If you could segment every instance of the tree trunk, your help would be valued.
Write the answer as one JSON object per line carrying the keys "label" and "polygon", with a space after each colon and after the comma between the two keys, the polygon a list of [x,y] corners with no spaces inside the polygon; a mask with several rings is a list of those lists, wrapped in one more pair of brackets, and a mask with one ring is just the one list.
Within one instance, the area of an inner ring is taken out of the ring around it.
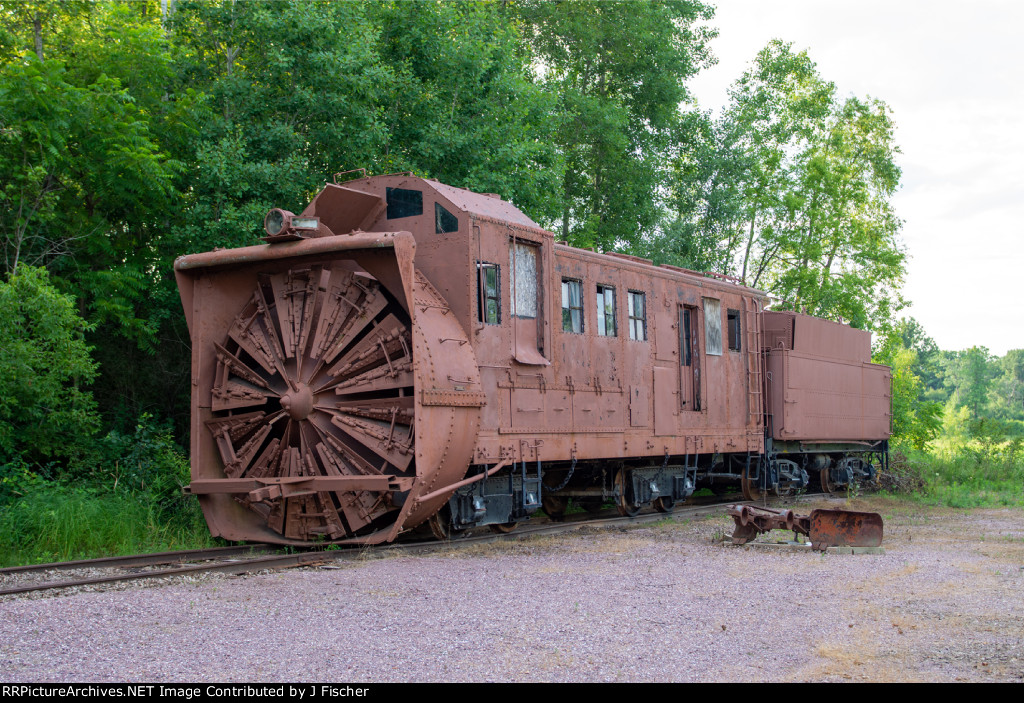
{"label": "tree trunk", "polygon": [[746,285],[746,278],[749,259],[754,237],[754,233],[757,210],[756,205],[754,211],[751,216],[750,228],[746,247],[744,257],[741,275],[741,283]]}
{"label": "tree trunk", "polygon": [[44,61],[43,46],[41,28],[42,23],[40,15],[37,10],[33,19],[34,39],[35,52],[40,62]]}

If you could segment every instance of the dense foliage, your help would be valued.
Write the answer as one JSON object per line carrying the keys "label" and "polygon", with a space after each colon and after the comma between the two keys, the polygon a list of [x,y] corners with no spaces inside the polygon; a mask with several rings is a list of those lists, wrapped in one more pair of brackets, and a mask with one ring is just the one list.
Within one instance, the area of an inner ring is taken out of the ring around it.
{"label": "dense foliage", "polygon": [[[890,199],[900,179],[890,111],[880,100],[840,96],[807,56],[776,40],[763,49],[736,83],[721,118],[713,119],[690,100],[686,81],[712,63],[713,7],[700,0],[653,2],[373,2],[189,0],[69,2],[0,0],[0,313],[5,334],[0,340],[0,503],[27,474],[46,481],[90,475],[103,485],[125,485],[108,471],[137,460],[127,436],[154,431],[182,442],[188,425],[189,345],[171,270],[176,255],[253,242],[270,206],[298,211],[334,172],[363,167],[373,174],[407,170],[458,186],[501,194],[572,244],[644,255],[663,262],[733,274],[769,292],[779,305],[890,333],[880,357],[898,369],[898,432],[919,446],[932,436],[942,413],[919,399],[966,409],[971,421],[1020,422],[1024,359],[1017,351],[996,363],[983,349],[948,355],[892,330],[906,261]],[[158,502],[163,489],[138,488]]]}

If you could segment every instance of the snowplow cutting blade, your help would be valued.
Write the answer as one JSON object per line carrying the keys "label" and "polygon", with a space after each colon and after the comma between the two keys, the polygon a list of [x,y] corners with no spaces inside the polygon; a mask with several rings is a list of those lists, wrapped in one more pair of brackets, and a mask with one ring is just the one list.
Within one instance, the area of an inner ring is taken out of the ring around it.
{"label": "snowplow cutting blade", "polygon": [[810,513],[810,523],[809,538],[815,550],[824,550],[829,547],[836,546],[861,547],[878,547],[882,544],[883,530],[882,517],[877,513],[816,509]]}

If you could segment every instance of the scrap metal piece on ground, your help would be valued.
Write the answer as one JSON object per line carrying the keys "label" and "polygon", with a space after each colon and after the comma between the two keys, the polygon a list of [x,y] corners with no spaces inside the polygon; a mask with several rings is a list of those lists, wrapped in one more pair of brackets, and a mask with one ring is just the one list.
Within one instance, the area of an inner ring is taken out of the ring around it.
{"label": "scrap metal piece on ground", "polygon": [[883,519],[878,513],[837,510],[813,510],[810,516],[810,540],[815,549],[823,550],[829,547],[878,547],[882,544],[883,530]]}
{"label": "scrap metal piece on ground", "polygon": [[815,550],[823,551],[830,547],[880,547],[883,534],[883,522],[880,514],[842,510],[828,510],[816,509],[808,516],[797,515],[791,510],[778,510],[748,505],[733,505],[728,507],[727,514],[733,517],[736,526],[732,538],[732,544],[746,544],[759,534],[775,529],[783,529],[806,535]]}

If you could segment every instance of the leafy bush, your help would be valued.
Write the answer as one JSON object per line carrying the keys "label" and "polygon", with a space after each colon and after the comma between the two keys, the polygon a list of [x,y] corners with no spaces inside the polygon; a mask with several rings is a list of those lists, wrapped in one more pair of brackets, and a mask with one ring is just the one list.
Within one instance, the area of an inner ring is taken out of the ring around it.
{"label": "leafy bush", "polygon": [[99,425],[99,417],[91,394],[81,388],[93,380],[97,370],[84,339],[87,324],[77,315],[73,298],[60,293],[52,286],[44,269],[22,265],[4,282],[0,281],[0,430],[0,463],[24,460],[36,463],[58,457],[72,462],[81,459]]}
{"label": "leafy bush", "polygon": [[103,440],[106,470],[104,474],[112,492],[144,496],[152,502],[156,517],[162,522],[174,521],[188,516],[197,503],[195,499],[182,493],[182,488],[190,481],[190,469],[188,460],[173,438],[169,424],[155,424],[151,415],[143,413],[132,436],[112,431]]}
{"label": "leafy bush", "polygon": [[[935,441],[937,446],[930,451],[908,451],[906,457],[892,462],[892,467],[904,476],[919,476],[921,486],[918,492],[912,485],[906,490],[927,503],[959,508],[1024,505],[1024,491],[1020,490],[1024,482],[1024,438],[1016,437],[1005,439],[990,436],[982,439],[967,439],[945,438]],[[903,492],[898,485],[885,487],[894,492]]]}
{"label": "leafy bush", "polygon": [[181,449],[174,443],[168,426],[155,423],[151,417],[144,414],[132,435],[111,432],[98,444],[99,467],[88,478],[75,481],[48,479],[46,467],[33,466],[22,460],[0,466],[0,565],[73,559],[207,546],[213,543],[196,500],[182,494],[181,488],[189,479],[189,463]]}

